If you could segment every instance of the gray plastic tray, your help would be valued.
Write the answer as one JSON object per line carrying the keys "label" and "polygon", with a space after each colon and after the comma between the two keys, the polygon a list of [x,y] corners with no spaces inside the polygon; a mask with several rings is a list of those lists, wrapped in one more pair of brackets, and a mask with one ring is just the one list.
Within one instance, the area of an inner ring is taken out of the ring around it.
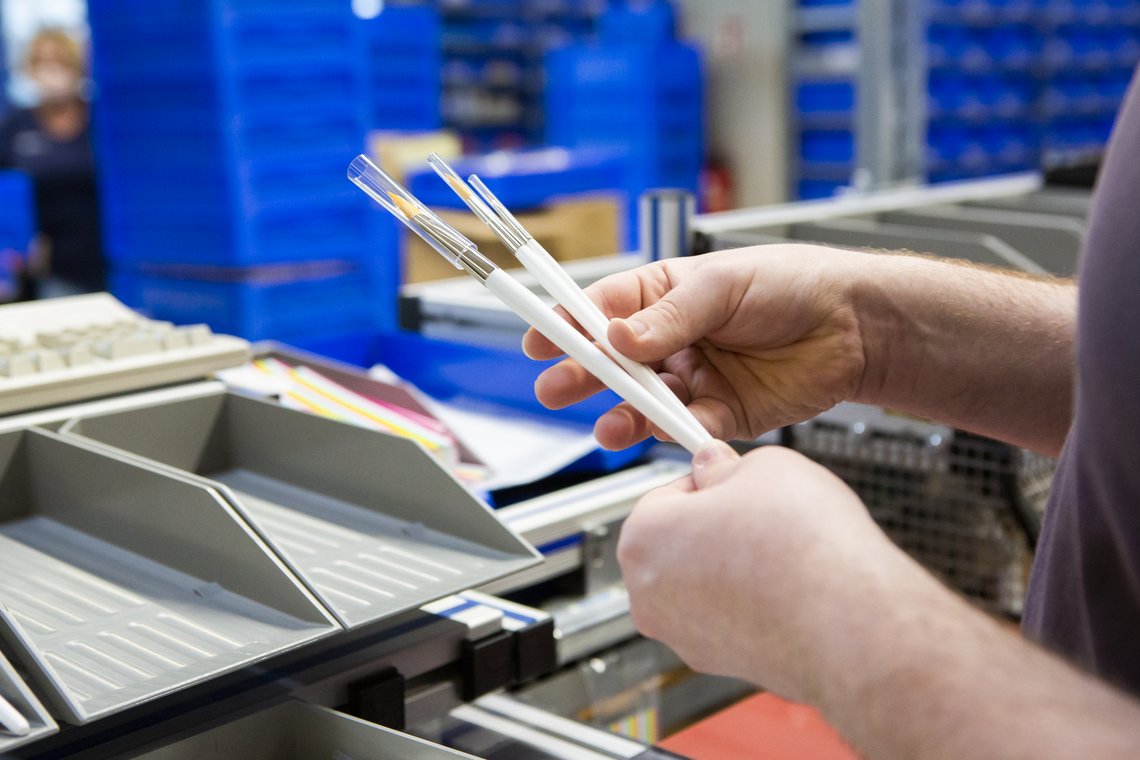
{"label": "gray plastic tray", "polygon": [[57,732],[59,728],[46,710],[6,658],[0,653],[0,694],[18,711],[27,719],[30,727],[28,734],[21,736],[14,736],[0,728],[0,754],[4,753]]}
{"label": "gray plastic tray", "polygon": [[137,756],[136,760],[304,760],[321,757],[331,760],[403,760],[473,758],[467,754],[453,750],[325,708],[290,701]]}
{"label": "gray plastic tray", "polygon": [[884,222],[949,230],[955,230],[991,235],[1005,241],[1035,262],[1047,272],[1062,276],[1071,276],[1075,271],[1084,228],[1083,223],[1069,217],[1018,211],[941,205],[884,213],[879,216]]}
{"label": "gray plastic tray", "polygon": [[221,394],[70,421],[63,430],[148,458],[173,472],[189,473],[218,488],[296,571],[341,622],[349,627],[375,621],[487,582],[540,562],[541,556],[500,522],[489,508],[469,492],[425,450],[413,441],[280,407],[274,403],[230,393]]}
{"label": "gray plastic tray", "polygon": [[339,629],[304,587],[215,490],[174,478],[93,445],[45,431],[30,430],[0,435],[0,633],[56,716],[73,723],[82,723],[258,661]]}

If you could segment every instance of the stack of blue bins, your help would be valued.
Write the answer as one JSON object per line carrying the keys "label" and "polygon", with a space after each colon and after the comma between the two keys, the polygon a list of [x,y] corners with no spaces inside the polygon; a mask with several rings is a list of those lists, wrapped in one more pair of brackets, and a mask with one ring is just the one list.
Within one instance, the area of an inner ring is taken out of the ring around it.
{"label": "stack of blue bins", "polygon": [[575,44],[552,50],[545,59],[546,77],[545,110],[547,144],[569,147],[603,149],[621,153],[628,164],[623,187],[630,200],[627,213],[628,245],[636,241],[637,197],[647,189],[659,187],[681,188],[697,193],[704,153],[702,60],[697,47],[676,40],[671,4],[655,3],[642,7],[626,6],[609,9],[599,19],[600,44]]}
{"label": "stack of blue bins", "polygon": [[544,138],[542,58],[549,48],[588,38],[594,33],[598,14],[611,0],[430,0],[441,11],[444,58],[444,118],[447,126],[459,133],[468,152],[480,152],[540,145]]}
{"label": "stack of blue bins", "polygon": [[1045,38],[1040,25],[1040,11],[1025,0],[935,0],[927,27],[928,79],[927,176],[933,182],[962,179],[1027,170],[1039,166],[1041,135],[1037,104],[1041,89],[1038,74]]}
{"label": "stack of blue bins", "polygon": [[21,287],[21,274],[26,264],[36,232],[36,223],[33,188],[30,178],[19,170],[0,171],[0,303],[16,299]]}
{"label": "stack of blue bins", "polygon": [[370,116],[365,29],[351,11],[348,1],[312,0],[102,0],[89,8],[96,99],[94,119],[107,251],[115,295],[154,317],[182,323],[205,322],[216,330],[254,339],[291,339],[313,333],[372,327],[377,318],[371,301],[374,289],[387,287],[389,257],[379,250],[378,217],[344,175],[349,160],[362,150]]}
{"label": "stack of blue bins", "polygon": [[1042,150],[1048,163],[1062,163],[1098,154],[1106,143],[1114,120],[1140,56],[1140,4],[1134,0],[1039,0],[1046,43],[1043,50],[1043,89],[1040,106],[1042,130]]}
{"label": "stack of blue bins", "polygon": [[369,62],[368,82],[372,101],[371,127],[384,130],[409,131],[437,130],[442,127],[441,108],[442,52],[440,15],[436,9],[428,5],[399,5],[385,4],[379,14],[361,22],[366,31]]}
{"label": "stack of blue bins", "polygon": [[855,132],[857,94],[855,65],[858,60],[855,0],[798,0],[796,12],[800,24],[794,44],[791,71],[792,131],[791,140],[796,149],[789,167],[791,196],[803,199],[831,197],[849,185],[856,166],[856,145]]}
{"label": "stack of blue bins", "polygon": [[[926,172],[932,183],[1021,171],[1095,156],[1103,149],[1134,68],[1140,59],[1140,4],[1135,0],[930,0],[926,25],[927,81]],[[798,0],[798,14],[814,22],[797,40],[793,80],[794,132],[799,141],[793,193],[800,198],[829,197],[848,185],[855,166],[856,65],[858,60],[857,0]]]}
{"label": "stack of blue bins", "polygon": [[928,174],[933,182],[1022,170],[1096,156],[1102,150],[1140,54],[1140,4],[1132,0],[937,0],[932,7],[928,35],[930,121],[928,131]]}
{"label": "stack of blue bins", "polygon": [[[794,100],[798,113],[798,157],[793,169],[795,196],[805,199],[830,197],[849,184],[850,178],[855,168],[855,109],[856,87],[852,77],[842,74],[818,74],[800,78],[794,89]],[[846,34],[829,35],[829,39],[847,40]]]}

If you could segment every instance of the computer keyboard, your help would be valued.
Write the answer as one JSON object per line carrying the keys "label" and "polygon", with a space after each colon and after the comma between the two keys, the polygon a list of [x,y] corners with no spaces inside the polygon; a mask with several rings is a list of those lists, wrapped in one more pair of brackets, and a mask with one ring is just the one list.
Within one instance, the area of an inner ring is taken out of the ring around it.
{"label": "computer keyboard", "polygon": [[207,325],[179,326],[142,317],[107,293],[101,293],[0,306],[0,415],[205,377],[213,371],[245,363],[249,357],[248,342],[229,336],[214,334]]}

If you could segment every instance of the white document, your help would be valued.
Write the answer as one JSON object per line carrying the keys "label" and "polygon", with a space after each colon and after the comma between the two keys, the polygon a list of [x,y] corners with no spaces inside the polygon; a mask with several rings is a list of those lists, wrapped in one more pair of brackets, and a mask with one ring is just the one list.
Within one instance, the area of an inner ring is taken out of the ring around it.
{"label": "white document", "polygon": [[480,406],[476,401],[465,401],[461,404],[447,403],[432,399],[425,399],[432,414],[449,426],[452,431],[489,469],[489,478],[470,484],[475,490],[488,491],[533,482],[557,472],[598,448],[591,426],[556,422],[520,413],[514,414],[499,406]]}

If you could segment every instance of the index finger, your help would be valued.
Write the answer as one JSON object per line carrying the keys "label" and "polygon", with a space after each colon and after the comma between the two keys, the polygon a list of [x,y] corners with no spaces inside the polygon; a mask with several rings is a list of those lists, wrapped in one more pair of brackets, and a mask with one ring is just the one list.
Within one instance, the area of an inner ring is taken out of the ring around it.
{"label": "index finger", "polygon": [[[612,274],[584,288],[584,292],[608,319],[627,317],[659,300],[672,286],[665,266],[667,262],[655,262],[632,269]],[[548,360],[564,355],[560,349],[532,327],[523,335],[522,348],[527,357],[537,360]],[[559,306],[558,312],[582,332],[582,328]]]}

